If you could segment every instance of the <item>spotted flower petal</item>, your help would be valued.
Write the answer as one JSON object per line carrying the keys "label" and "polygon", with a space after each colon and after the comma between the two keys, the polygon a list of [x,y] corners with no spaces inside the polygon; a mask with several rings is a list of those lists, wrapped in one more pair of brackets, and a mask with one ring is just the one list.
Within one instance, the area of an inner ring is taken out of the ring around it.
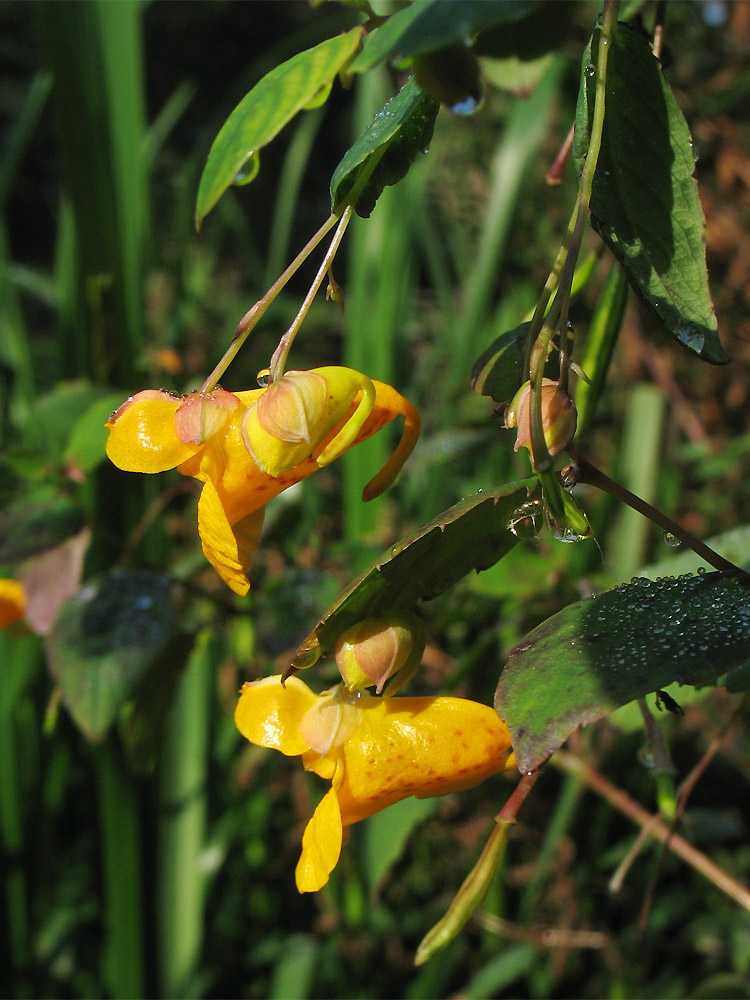
{"label": "spotted flower petal", "polygon": [[410,795],[422,798],[463,790],[514,764],[509,731],[491,707],[464,699],[448,697],[399,698],[356,695],[343,689],[315,696],[299,678],[290,678],[283,688],[276,677],[244,685],[235,715],[236,726],[250,742],[277,749],[289,756],[300,755],[306,768],[332,780],[332,786],[319,805],[304,834],[302,855],[296,872],[299,891],[315,891],[325,884],[340,855],[343,833],[348,826]]}

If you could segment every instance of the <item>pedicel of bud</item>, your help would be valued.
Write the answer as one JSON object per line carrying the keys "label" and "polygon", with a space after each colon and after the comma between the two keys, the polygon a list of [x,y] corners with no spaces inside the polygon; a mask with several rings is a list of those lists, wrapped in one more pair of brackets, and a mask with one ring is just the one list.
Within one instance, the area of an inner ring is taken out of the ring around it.
{"label": "pedicel of bud", "polygon": [[392,678],[387,691],[389,696],[401,689],[414,674],[419,666],[426,643],[426,630],[422,621],[414,614],[401,613],[380,617],[368,618],[347,630],[339,636],[335,648],[335,658],[345,685],[350,691],[358,692],[374,685],[379,695],[387,681]]}
{"label": "pedicel of bud", "polygon": [[[577,421],[577,414],[574,402],[566,392],[561,389],[558,382],[544,377],[542,384],[542,396],[541,407],[544,438],[551,456],[555,456],[569,444],[575,433]],[[505,425],[508,429],[517,428],[517,437],[514,450],[518,451],[521,447],[526,447],[531,453],[531,426],[530,413],[531,385],[528,380],[518,391],[506,410]]]}

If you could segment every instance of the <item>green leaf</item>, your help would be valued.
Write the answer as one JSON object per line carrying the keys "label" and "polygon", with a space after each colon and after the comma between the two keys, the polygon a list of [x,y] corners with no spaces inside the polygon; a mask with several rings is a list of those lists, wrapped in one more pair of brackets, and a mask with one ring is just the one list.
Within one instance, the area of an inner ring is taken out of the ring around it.
{"label": "green leaf", "polygon": [[249,161],[255,163],[259,150],[270,142],[289,121],[301,110],[314,107],[359,46],[362,30],[358,27],[328,40],[293,57],[266,74],[235,108],[223,126],[212,145],[200,181],[195,216],[197,228],[225,191],[242,173],[244,165]]}
{"label": "green leaf", "polygon": [[286,671],[291,672],[311,666],[323,655],[333,651],[336,639],[346,629],[367,617],[399,610],[410,610],[421,600],[429,600],[444,592],[473,569],[480,571],[494,564],[511,550],[517,539],[509,529],[509,522],[516,509],[525,502],[537,484],[535,479],[526,479],[464,500],[445,511],[411,537],[402,540],[387,551],[338,597],[294,654]]}
{"label": "green leaf", "polygon": [[637,578],[597,597],[574,603],[533,630],[511,653],[497,688],[495,705],[499,715],[508,722],[520,772],[530,771],[542,764],[580,726],[593,722],[621,705],[673,683],[707,685],[750,658],[750,589],[717,573],[652,580]]}
{"label": "green leaf", "polygon": [[465,41],[489,25],[512,22],[526,16],[535,6],[535,0],[416,0],[416,2],[392,15],[387,22],[370,33],[365,41],[363,50],[349,66],[350,72],[362,72],[384,61],[433,51],[459,41]]}
{"label": "green leaf", "polygon": [[525,342],[531,322],[524,322],[520,326],[500,334],[475,362],[471,374],[471,385],[475,392],[488,396],[500,403],[505,403],[510,401],[522,384],[521,367]]}
{"label": "green leaf", "polygon": [[49,392],[38,398],[34,408],[34,417],[25,430],[26,444],[43,450],[47,456],[49,461],[61,463],[72,432],[77,422],[96,401],[109,394],[104,388],[83,379],[59,383]]}
{"label": "green leaf", "polygon": [[52,495],[35,499],[26,497],[5,509],[0,520],[0,564],[13,564],[44,551],[51,549],[80,532],[86,523],[85,513],[75,502],[65,497]]}
{"label": "green leaf", "polygon": [[339,215],[346,206],[354,201],[356,213],[365,219],[369,216],[384,187],[395,184],[405,176],[418,153],[425,151],[431,141],[439,103],[422,92],[411,78],[396,96],[379,111],[356,142],[346,153],[334,171],[330,186],[332,211]]}
{"label": "green leaf", "polygon": [[60,687],[62,698],[76,724],[90,741],[99,741],[105,736],[123,704],[134,696],[150,667],[164,650],[170,638],[173,621],[169,578],[146,571],[115,570],[86,585],[61,608],[48,639],[48,651],[51,670]]}
{"label": "green leaf", "polygon": [[122,393],[107,395],[93,403],[74,424],[67,445],[64,456],[64,463],[69,468],[73,467],[85,473],[90,472],[105,459],[108,433],[105,424],[109,416],[122,403]]}
{"label": "green leaf", "polygon": [[412,64],[413,76],[421,90],[438,100],[457,115],[469,115],[480,109],[484,99],[484,91],[479,64],[472,52],[461,42],[414,57]]}
{"label": "green leaf", "polygon": [[[592,223],[623,266],[631,284],[656,317],[675,338],[707,362],[719,364],[730,360],[719,340],[706,269],[703,215],[694,176],[695,160],[688,126],[645,37],[625,24],[619,24],[610,56],[607,75],[605,123],[590,205]],[[584,59],[576,120],[574,154],[579,173],[588,148],[595,78],[591,72],[596,54],[598,31]]]}

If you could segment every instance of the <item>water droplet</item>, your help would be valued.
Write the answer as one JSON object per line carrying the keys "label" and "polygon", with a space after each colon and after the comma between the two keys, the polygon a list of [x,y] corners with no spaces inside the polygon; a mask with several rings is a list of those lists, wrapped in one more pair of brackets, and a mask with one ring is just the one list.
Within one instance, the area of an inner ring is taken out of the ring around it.
{"label": "water droplet", "polygon": [[681,540],[670,531],[664,531],[664,541],[666,545],[672,548],[678,548],[681,544]]}
{"label": "water droplet", "polygon": [[256,377],[257,383],[260,388],[264,388],[268,386],[270,382],[270,369],[264,368],[258,372]]}
{"label": "water droplet", "polygon": [[537,499],[521,504],[514,512],[508,524],[510,530],[517,538],[532,538],[539,534],[543,525],[543,506],[541,500]]}
{"label": "water droplet", "polygon": [[699,576],[701,576],[705,575],[707,571],[705,567],[702,566],[698,568],[697,572]]}
{"label": "water droplet", "polygon": [[589,79],[593,79],[596,74],[596,67],[590,62],[586,67],[584,72]]}
{"label": "water droplet", "polygon": [[257,175],[259,168],[259,157],[258,153],[254,151],[250,151],[235,175],[232,182],[235,186],[242,186],[253,181]]}

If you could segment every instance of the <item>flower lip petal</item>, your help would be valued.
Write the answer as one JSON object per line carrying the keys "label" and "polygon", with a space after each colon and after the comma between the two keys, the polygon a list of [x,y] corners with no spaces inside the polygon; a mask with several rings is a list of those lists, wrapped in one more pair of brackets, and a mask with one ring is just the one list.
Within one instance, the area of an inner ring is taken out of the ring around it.
{"label": "flower lip petal", "polygon": [[110,432],[106,447],[107,454],[114,465],[125,471],[148,473],[162,472],[176,467],[189,459],[195,454],[196,448],[179,440],[175,433],[174,418],[180,403],[180,399],[163,390],[143,390],[125,401],[115,412],[106,425]]}

